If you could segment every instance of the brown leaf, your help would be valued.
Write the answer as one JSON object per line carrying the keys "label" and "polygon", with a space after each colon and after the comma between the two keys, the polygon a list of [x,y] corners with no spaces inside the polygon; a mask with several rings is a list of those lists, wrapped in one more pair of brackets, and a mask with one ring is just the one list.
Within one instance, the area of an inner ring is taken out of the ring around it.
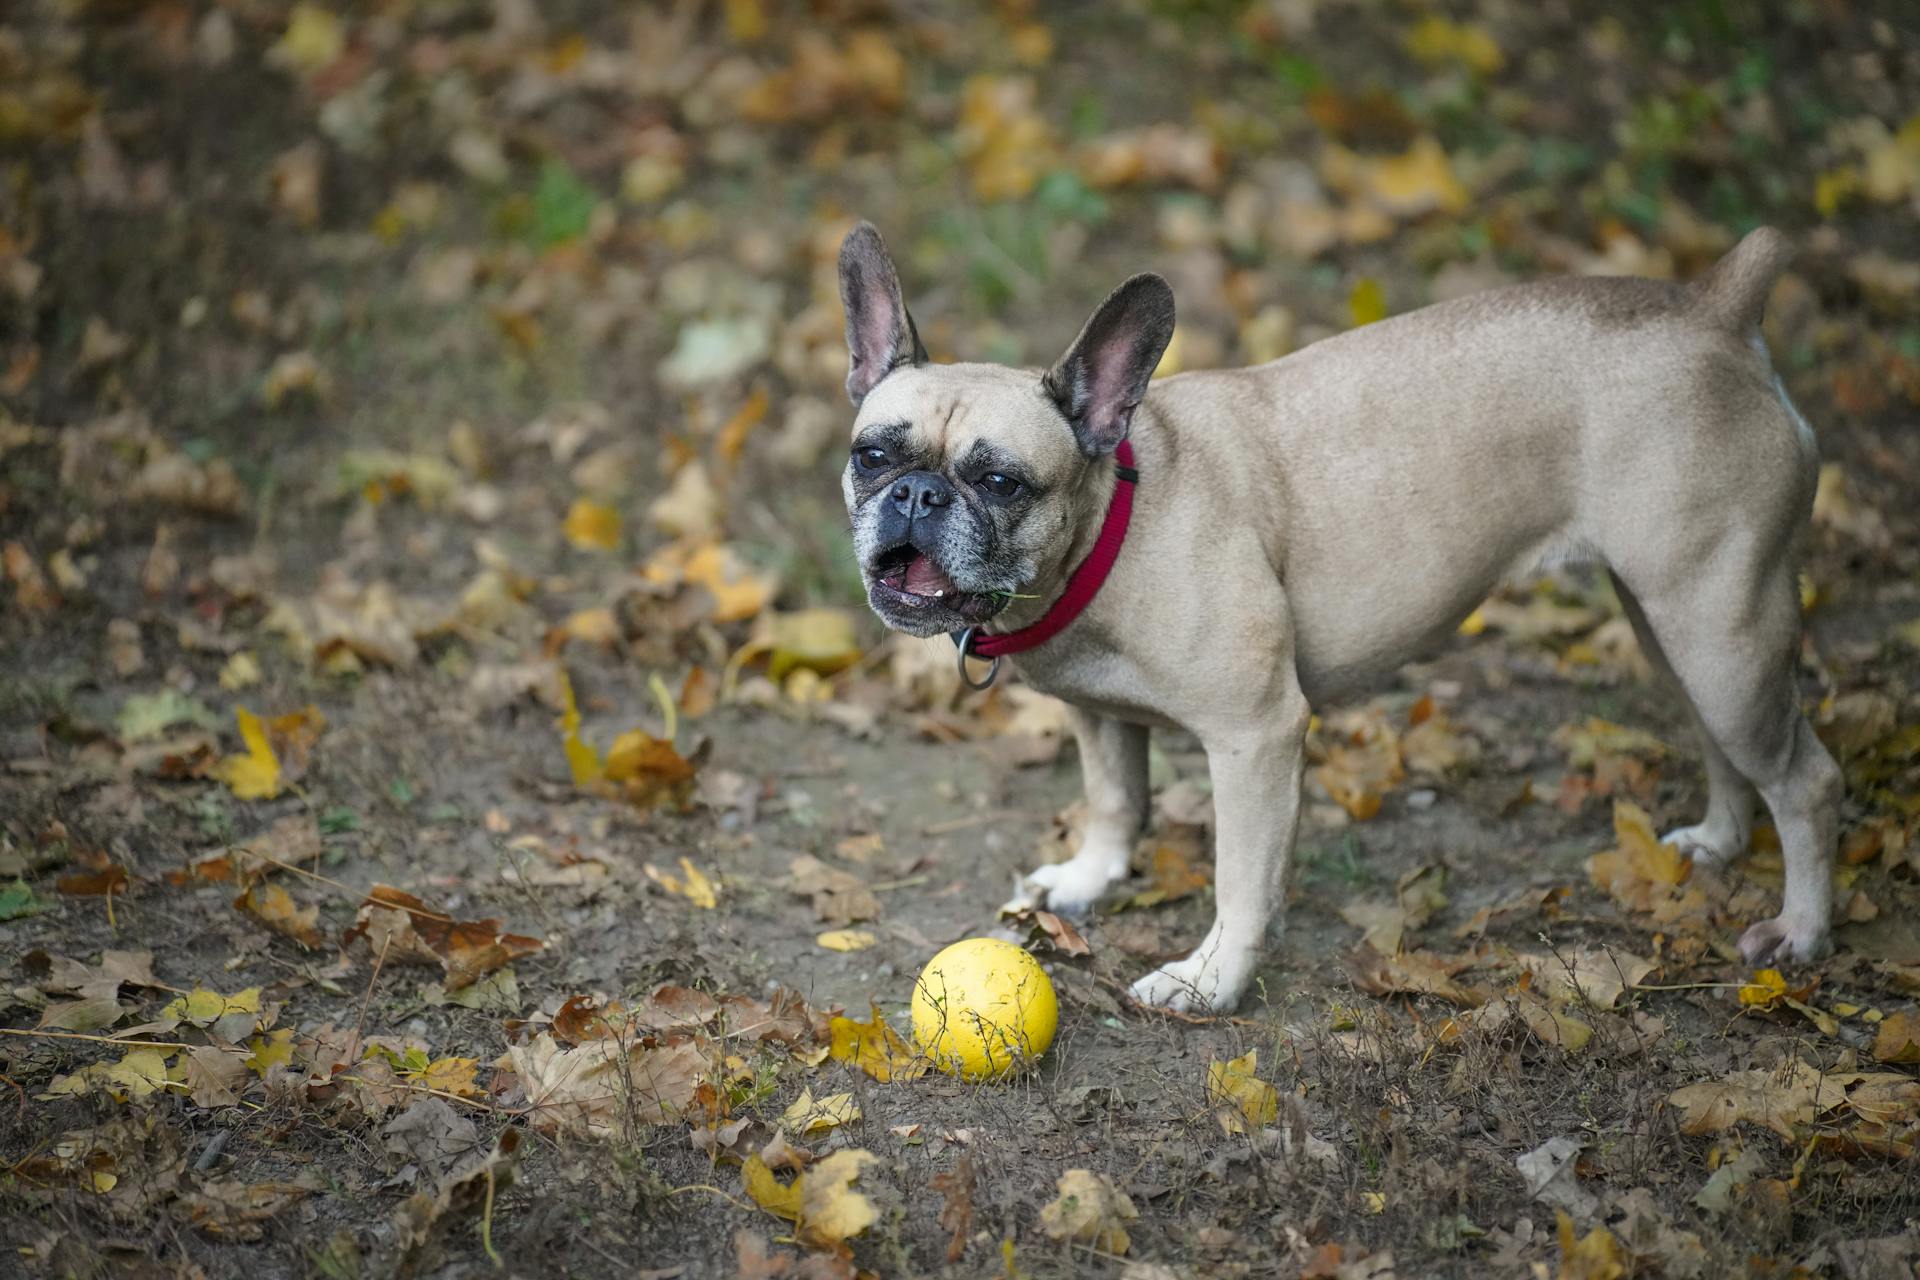
{"label": "brown leaf", "polygon": [[238,1105],[240,1089],[247,1083],[248,1073],[244,1055],[211,1046],[195,1046],[185,1051],[184,1064],[185,1076],[192,1100],[197,1105],[205,1108]]}
{"label": "brown leaf", "polygon": [[546,944],[538,938],[502,933],[499,919],[459,922],[429,908],[419,898],[387,885],[375,885],[361,905],[356,925],[343,937],[343,946],[364,937],[376,956],[385,952],[390,959],[412,959],[443,964],[448,990],[457,990],[516,959],[542,950]]}
{"label": "brown leaf", "polygon": [[1880,1023],[1871,1051],[1874,1058],[1882,1062],[1899,1063],[1920,1062],[1920,1011],[1909,1009],[1889,1016]]}
{"label": "brown leaf", "polygon": [[842,926],[856,921],[876,919],[881,911],[881,903],[860,877],[833,867],[810,855],[800,855],[791,862],[789,869],[789,888],[794,893],[810,897],[818,920]]}
{"label": "brown leaf", "polygon": [[455,1219],[471,1214],[487,1203],[497,1201],[499,1194],[514,1182],[523,1130],[509,1127],[503,1131],[490,1151],[467,1162],[447,1178],[436,1193],[419,1192],[410,1197],[395,1215],[394,1222],[400,1246],[398,1274],[410,1277],[431,1261],[440,1235],[451,1227]]}
{"label": "brown leaf", "polygon": [[325,939],[318,925],[319,908],[316,904],[301,908],[287,890],[276,884],[257,884],[235,899],[233,904],[236,909],[253,916],[265,925],[309,949],[318,949],[324,945]]}
{"label": "brown leaf", "polygon": [[963,1152],[953,1169],[935,1176],[929,1182],[930,1189],[942,1193],[943,1202],[938,1220],[941,1227],[950,1234],[945,1259],[949,1264],[958,1262],[964,1254],[967,1237],[971,1234],[974,1217],[973,1196],[977,1181],[977,1172],[971,1154]]}
{"label": "brown leaf", "polygon": [[95,857],[93,870],[71,873],[56,879],[56,888],[62,893],[77,896],[98,896],[127,893],[130,883],[128,872],[124,867],[108,862],[103,855]]}
{"label": "brown leaf", "polygon": [[293,1183],[271,1182],[249,1184],[234,1180],[208,1180],[181,1200],[182,1215],[190,1225],[210,1235],[230,1240],[253,1241],[264,1236],[263,1223],[307,1195],[310,1189]]}
{"label": "brown leaf", "polygon": [[1363,943],[1350,960],[1352,980],[1359,989],[1378,995],[1398,993],[1434,995],[1460,1005],[1472,1005],[1480,1002],[1471,992],[1454,982],[1451,975],[1468,966],[1469,961],[1444,957],[1428,951],[1415,951],[1386,957]]}

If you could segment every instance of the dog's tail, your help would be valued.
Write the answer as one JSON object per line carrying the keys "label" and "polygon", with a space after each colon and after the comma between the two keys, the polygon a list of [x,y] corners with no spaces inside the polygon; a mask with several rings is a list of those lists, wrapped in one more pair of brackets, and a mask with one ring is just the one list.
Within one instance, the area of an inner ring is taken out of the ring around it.
{"label": "dog's tail", "polygon": [[1743,333],[1759,324],[1764,306],[1775,280],[1794,255],[1793,243],[1778,230],[1763,226],[1749,233],[1693,285],[1693,308],[1700,314],[1724,326]]}

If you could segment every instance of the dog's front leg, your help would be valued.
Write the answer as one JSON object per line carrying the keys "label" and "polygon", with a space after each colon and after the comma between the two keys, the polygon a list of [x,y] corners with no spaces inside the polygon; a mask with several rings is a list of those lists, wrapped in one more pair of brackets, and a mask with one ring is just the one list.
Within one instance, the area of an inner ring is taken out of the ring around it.
{"label": "dog's front leg", "polygon": [[1069,720],[1076,737],[1087,801],[1087,818],[1080,848],[1069,861],[1044,866],[1017,881],[1015,895],[1003,911],[1038,906],[1073,917],[1084,916],[1109,885],[1127,875],[1132,845],[1148,816],[1148,729],[1097,715],[1069,706]]}
{"label": "dog's front leg", "polygon": [[1300,801],[1305,736],[1310,714],[1305,698],[1293,687],[1261,721],[1225,732],[1201,733],[1213,782],[1216,820],[1215,888],[1216,918],[1204,941],[1185,959],[1169,964],[1135,983],[1131,992],[1142,1003],[1178,1010],[1228,1012],[1239,1002],[1258,960],[1270,920],[1283,907],[1287,866],[1293,843]]}

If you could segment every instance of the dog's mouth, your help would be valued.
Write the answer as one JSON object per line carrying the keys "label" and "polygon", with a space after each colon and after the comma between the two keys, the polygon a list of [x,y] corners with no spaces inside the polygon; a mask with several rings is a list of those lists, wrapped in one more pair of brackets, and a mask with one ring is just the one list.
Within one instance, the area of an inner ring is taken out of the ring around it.
{"label": "dog's mouth", "polygon": [[945,570],[929,556],[909,544],[901,544],[876,557],[868,572],[871,580],[870,596],[876,609],[890,622],[911,620],[914,629],[943,630],[982,622],[999,612],[1008,600],[1004,593],[970,592],[959,589]]}

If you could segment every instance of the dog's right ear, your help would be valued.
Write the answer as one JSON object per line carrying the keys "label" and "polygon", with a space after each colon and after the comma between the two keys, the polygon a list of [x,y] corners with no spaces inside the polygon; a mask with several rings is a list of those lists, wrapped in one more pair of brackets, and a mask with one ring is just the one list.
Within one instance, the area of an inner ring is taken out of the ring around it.
{"label": "dog's right ear", "polygon": [[1043,378],[1043,387],[1068,421],[1084,454],[1096,458],[1111,453],[1128,434],[1131,418],[1173,334],[1175,319],[1174,294],[1165,280],[1156,274],[1139,274],[1126,281],[1101,304],[1067,352]]}
{"label": "dog's right ear", "polygon": [[902,365],[926,363],[928,357],[904,303],[897,273],[878,231],[864,220],[848,232],[839,253],[840,292],[845,316],[849,364],[845,388],[855,408],[886,375]]}

